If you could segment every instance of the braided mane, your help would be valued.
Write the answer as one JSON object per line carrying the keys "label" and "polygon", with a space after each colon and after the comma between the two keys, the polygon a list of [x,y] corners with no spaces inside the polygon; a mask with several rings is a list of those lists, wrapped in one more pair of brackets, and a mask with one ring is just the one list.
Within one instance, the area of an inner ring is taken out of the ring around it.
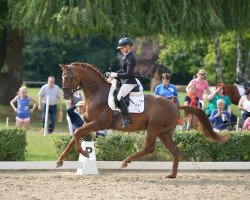
{"label": "braided mane", "polygon": [[108,83],[103,75],[94,67],[90,64],[86,63],[83,63],[76,62],[69,64],[72,65],[76,65],[76,66],[80,65],[81,67],[85,67],[91,70],[95,73],[99,75],[103,80],[104,81],[107,83]]}

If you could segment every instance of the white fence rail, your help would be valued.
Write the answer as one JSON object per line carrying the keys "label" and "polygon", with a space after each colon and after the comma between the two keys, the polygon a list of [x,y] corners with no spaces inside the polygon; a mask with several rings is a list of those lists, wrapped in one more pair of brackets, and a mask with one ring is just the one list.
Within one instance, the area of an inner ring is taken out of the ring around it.
{"label": "white fence rail", "polygon": [[[82,168],[84,163],[85,162],[79,161],[65,161],[63,166],[59,168],[55,168],[57,162],[51,161],[30,161],[20,162],[14,161],[12,162],[0,162],[0,170],[11,170],[28,169],[39,170],[43,169],[50,170],[76,169]],[[179,170],[250,170],[250,162],[179,162]],[[139,169],[150,170],[167,170],[172,168],[172,162],[155,162],[139,161],[135,161],[128,165],[127,169],[133,169],[141,170]],[[119,169],[122,163],[121,161],[97,161],[97,165],[98,169]]]}

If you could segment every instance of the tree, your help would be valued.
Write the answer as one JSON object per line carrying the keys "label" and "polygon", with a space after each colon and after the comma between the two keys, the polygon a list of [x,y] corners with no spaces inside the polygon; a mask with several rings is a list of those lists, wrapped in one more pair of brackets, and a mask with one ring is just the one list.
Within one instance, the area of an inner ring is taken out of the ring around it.
{"label": "tree", "polygon": [[182,79],[175,83],[182,84],[187,84],[190,80],[194,74],[196,74],[199,69],[204,67],[204,58],[207,53],[208,49],[207,45],[209,45],[207,41],[202,39],[198,41],[199,40],[195,40],[187,42],[184,40],[178,39],[174,39],[162,38],[161,41],[162,48],[159,57],[159,63],[167,68],[167,70],[173,74],[177,74],[182,75]]}
{"label": "tree", "polygon": [[61,77],[61,71],[58,66],[58,63],[68,64],[76,61],[89,63],[95,66],[102,72],[108,71],[108,67],[119,66],[116,57],[116,51],[117,39],[115,38],[110,39],[103,35],[95,35],[87,37],[77,37],[71,38],[65,35],[63,39],[59,40],[51,40],[45,36],[36,34],[37,35],[33,35],[27,36],[23,53],[24,70],[23,79],[32,81],[37,80],[46,81],[48,76],[52,75],[56,77]]}
{"label": "tree", "polygon": [[[245,28],[249,26],[250,19],[249,14],[250,3],[244,0],[234,1],[235,0],[200,1],[194,2],[193,0],[173,1],[151,0],[137,0],[133,1],[111,0],[100,0],[96,1],[90,0],[76,0],[72,1],[66,0],[47,0],[35,1],[25,0],[21,1],[13,0],[0,0],[0,39],[1,52],[0,65],[0,104],[7,104],[14,95],[23,80],[21,75],[22,69],[21,56],[23,44],[23,39],[29,32],[46,34],[50,37],[62,38],[66,34],[70,36],[74,36],[78,35],[83,36],[100,33],[111,36],[117,35],[118,37],[125,36],[157,36],[160,34],[164,35],[184,37],[186,38],[207,36],[218,31],[222,32],[229,29],[238,30],[244,32]],[[6,91],[2,85],[8,85],[8,94],[6,97]]]}
{"label": "tree", "polygon": [[243,81],[243,54],[242,50],[243,50],[242,44],[243,40],[242,41],[242,36],[238,31],[237,36],[237,58],[236,73],[236,80],[238,83],[242,83]]}
{"label": "tree", "polygon": [[221,83],[225,82],[224,81],[222,72],[221,59],[221,51],[220,47],[219,32],[216,32],[215,38],[214,40],[215,48],[215,52],[216,62],[215,69],[217,77],[217,81]]}

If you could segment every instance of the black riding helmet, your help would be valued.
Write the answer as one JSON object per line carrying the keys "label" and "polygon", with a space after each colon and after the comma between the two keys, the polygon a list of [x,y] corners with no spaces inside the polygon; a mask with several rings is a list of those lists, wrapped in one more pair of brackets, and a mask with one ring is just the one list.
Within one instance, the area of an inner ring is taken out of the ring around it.
{"label": "black riding helmet", "polygon": [[124,46],[127,45],[133,46],[133,44],[132,39],[125,37],[127,38],[121,38],[119,41],[117,49],[119,49]]}

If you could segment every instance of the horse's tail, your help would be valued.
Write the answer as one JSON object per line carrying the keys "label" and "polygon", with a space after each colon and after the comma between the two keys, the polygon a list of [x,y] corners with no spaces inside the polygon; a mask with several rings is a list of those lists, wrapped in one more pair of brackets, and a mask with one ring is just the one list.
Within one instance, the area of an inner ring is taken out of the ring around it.
{"label": "horse's tail", "polygon": [[225,135],[220,135],[215,132],[214,131],[210,122],[207,116],[203,110],[199,108],[195,108],[190,106],[181,106],[180,105],[179,110],[183,109],[185,113],[185,116],[191,116],[191,120],[190,124],[192,128],[196,129],[198,131],[203,133],[205,137],[214,141],[219,142],[224,142],[229,138]]}

